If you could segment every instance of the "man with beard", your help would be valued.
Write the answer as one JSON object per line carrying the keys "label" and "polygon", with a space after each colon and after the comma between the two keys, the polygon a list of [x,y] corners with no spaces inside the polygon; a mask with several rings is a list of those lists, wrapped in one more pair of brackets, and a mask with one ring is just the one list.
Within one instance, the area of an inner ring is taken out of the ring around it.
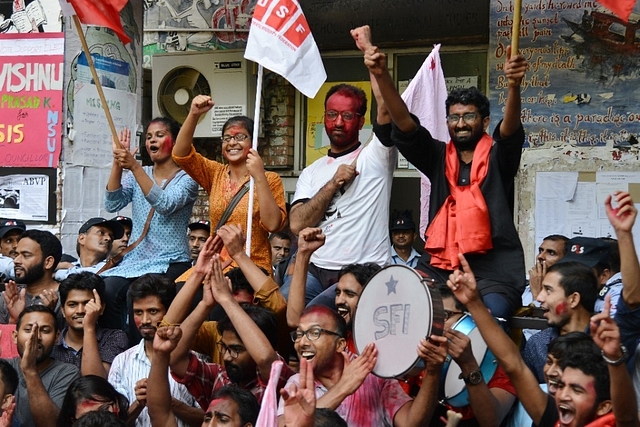
{"label": "man with beard", "polygon": [[0,323],[7,324],[16,322],[18,316],[24,308],[36,304],[41,304],[53,309],[57,313],[59,323],[64,324],[64,319],[60,313],[57,291],[58,283],[53,279],[53,275],[62,255],[62,244],[51,232],[39,230],[27,230],[21,235],[17,249],[18,254],[14,260],[16,280],[8,282],[0,300]]}
{"label": "man with beard", "polygon": [[97,326],[98,317],[104,310],[103,300],[105,289],[104,279],[97,275],[86,271],[71,275],[61,282],[59,289],[61,309],[66,321],[67,326],[62,329],[60,336],[53,350],[52,357],[63,362],[70,363],[81,369],[82,375],[96,375],[106,379],[114,358],[128,348],[128,338],[122,330],[116,329],[104,329]]}
{"label": "man with beard", "polygon": [[9,219],[10,220],[0,220],[0,284],[4,284],[9,279],[14,277],[14,264],[13,260],[17,257],[17,245],[20,235],[26,230],[26,226],[22,221]]}
{"label": "man with beard", "polygon": [[[174,379],[185,385],[204,410],[207,408],[216,390],[229,383],[234,383],[245,389],[250,390],[261,403],[268,381],[273,361],[282,359],[275,350],[278,337],[277,319],[273,312],[256,305],[239,303],[232,293],[229,279],[223,275],[219,254],[214,254],[213,259],[212,270],[205,280],[203,288],[203,298],[196,308],[181,324],[182,338],[171,355],[171,371]],[[224,309],[226,316],[217,323],[220,339],[216,343],[225,366],[215,363],[206,363],[198,359],[194,353],[189,350],[203,319],[216,302]],[[278,391],[294,372],[285,363],[281,372]],[[169,324],[166,320],[162,325]]]}
{"label": "man with beard", "polygon": [[192,265],[195,265],[200,252],[210,235],[211,230],[210,221],[206,220],[200,220],[188,225],[189,232],[188,233],[188,238],[190,254]]}
{"label": "man with beard", "polygon": [[[325,98],[324,126],[330,143],[329,153],[304,169],[298,180],[289,218],[291,231],[297,235],[303,228],[319,226],[328,237],[326,245],[312,255],[309,271],[326,289],[337,282],[339,269],[345,264],[372,262],[382,266],[390,261],[390,243],[388,237],[389,203],[393,174],[397,160],[397,152],[391,140],[383,144],[377,137],[364,146],[359,140],[359,132],[363,127],[367,110],[367,97],[360,88],[345,84],[340,84],[330,88]],[[372,79],[372,89],[378,105],[377,123],[388,124],[390,120],[383,101],[378,95],[376,81]]]}
{"label": "man with beard", "polygon": [[54,427],[61,406],[68,387],[79,375],[79,371],[75,366],[58,361],[50,357],[54,346],[59,336],[59,331],[55,313],[50,309],[42,305],[32,305],[25,308],[20,314],[17,319],[16,331],[13,332],[13,340],[17,347],[19,356],[8,361],[19,374],[19,383],[16,395],[16,410],[15,415],[23,427]]}
{"label": "man with beard", "polygon": [[56,272],[54,277],[57,281],[61,281],[71,274],[83,271],[88,271],[94,273],[98,273],[105,264],[107,258],[110,254],[113,240],[122,238],[124,233],[124,229],[118,221],[110,220],[98,217],[94,217],[86,221],[81,227],[77,238],[76,251],[79,257],[77,261],[73,262],[69,268],[60,269]]}
{"label": "man with beard", "polygon": [[494,316],[509,319],[516,308],[521,306],[521,296],[525,286],[524,254],[513,220],[513,182],[519,166],[524,136],[524,132],[520,119],[521,100],[520,87],[527,65],[525,58],[507,48],[504,67],[508,90],[504,108],[504,118],[497,126],[492,137],[486,133],[490,120],[489,100],[476,88],[453,90],[446,100],[447,122],[451,140],[449,144],[434,139],[427,129],[421,126],[417,117],[411,114],[400,96],[388,71],[385,55],[372,45],[369,26],[355,30],[358,46],[364,53],[364,62],[377,83],[393,123],[385,125],[380,121],[374,129],[378,138],[386,144],[393,143],[408,160],[429,178],[431,185],[429,212],[429,227],[425,234],[425,253],[421,258],[417,268],[439,282],[444,282],[450,273],[459,267],[458,253],[465,253],[478,278],[478,286],[485,302]]}
{"label": "man with beard", "polygon": [[[129,296],[133,303],[133,320],[142,337],[140,343],[115,357],[110,369],[108,379],[115,389],[127,397],[130,403],[129,412],[129,422],[138,427],[152,427],[146,406],[147,391],[147,380],[151,367],[151,361],[154,355],[153,342],[158,323],[162,320],[175,295],[175,288],[172,281],[159,275],[146,274],[133,282],[128,290]],[[201,409],[195,407],[195,401],[184,386],[170,380],[173,411],[178,419],[178,426],[198,425],[202,420],[204,413]]]}

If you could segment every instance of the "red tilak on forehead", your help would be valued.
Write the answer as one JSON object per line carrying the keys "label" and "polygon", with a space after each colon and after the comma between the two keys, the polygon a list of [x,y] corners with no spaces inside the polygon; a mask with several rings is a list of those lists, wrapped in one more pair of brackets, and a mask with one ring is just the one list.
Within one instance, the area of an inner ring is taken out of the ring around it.
{"label": "red tilak on forehead", "polygon": [[566,302],[564,301],[563,301],[556,306],[555,310],[555,314],[558,315],[563,315],[567,313],[568,311],[568,306]]}

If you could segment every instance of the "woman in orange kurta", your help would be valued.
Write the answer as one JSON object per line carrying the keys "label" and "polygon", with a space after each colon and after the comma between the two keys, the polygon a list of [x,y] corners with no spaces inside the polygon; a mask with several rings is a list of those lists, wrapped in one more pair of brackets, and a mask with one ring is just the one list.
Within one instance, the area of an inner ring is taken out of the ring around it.
{"label": "woman in orange kurta", "polygon": [[[285,223],[286,215],[283,184],[277,173],[265,172],[263,162],[256,150],[252,149],[253,121],[245,116],[232,117],[224,125],[222,131],[222,153],[227,162],[226,165],[207,159],[195,151],[193,144],[193,136],[199,118],[213,107],[214,103],[210,97],[198,94],[192,102],[190,111],[180,131],[173,149],[173,159],[197,182],[209,193],[209,213],[212,224],[217,224],[222,214],[237,191],[249,180],[250,176],[254,178],[254,191],[253,222],[251,242],[251,258],[259,266],[271,273],[271,257],[268,233],[278,231]],[[249,195],[248,193],[243,196],[226,223],[237,224],[246,229]],[[229,258],[224,251],[223,258]]]}

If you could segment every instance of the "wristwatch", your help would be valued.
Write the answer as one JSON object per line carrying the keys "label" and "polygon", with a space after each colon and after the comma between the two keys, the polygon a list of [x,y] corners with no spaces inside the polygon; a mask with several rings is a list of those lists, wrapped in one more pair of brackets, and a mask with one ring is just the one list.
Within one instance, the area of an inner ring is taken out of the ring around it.
{"label": "wristwatch", "polygon": [[463,377],[463,376],[462,372],[459,376],[459,380],[460,379],[464,380],[465,384],[470,385],[476,385],[480,384],[483,380],[483,376],[481,371],[477,370],[475,371],[471,371],[467,377]]}

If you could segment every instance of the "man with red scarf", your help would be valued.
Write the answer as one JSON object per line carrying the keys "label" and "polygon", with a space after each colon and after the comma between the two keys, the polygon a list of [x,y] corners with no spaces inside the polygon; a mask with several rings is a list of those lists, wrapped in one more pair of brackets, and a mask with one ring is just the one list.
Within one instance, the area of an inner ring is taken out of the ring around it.
{"label": "man with red scarf", "polygon": [[478,286],[486,304],[494,316],[508,319],[521,303],[521,295],[525,287],[525,273],[523,249],[513,222],[513,181],[518,169],[524,140],[524,132],[520,119],[520,87],[527,65],[524,57],[507,51],[504,71],[508,81],[508,94],[504,107],[504,118],[497,126],[492,137],[486,133],[490,120],[489,100],[476,88],[453,90],[446,100],[447,122],[451,140],[449,144],[434,139],[427,129],[421,126],[417,117],[411,114],[398,93],[387,69],[385,55],[370,43],[370,32],[360,32],[359,47],[363,50],[365,64],[378,83],[382,97],[392,118],[393,124],[373,126],[376,134],[382,142],[392,141],[407,159],[431,180],[431,189],[429,215],[430,224],[425,234],[425,253],[416,268],[437,281],[445,282],[451,272],[459,268],[458,253],[464,253],[478,278]]}

